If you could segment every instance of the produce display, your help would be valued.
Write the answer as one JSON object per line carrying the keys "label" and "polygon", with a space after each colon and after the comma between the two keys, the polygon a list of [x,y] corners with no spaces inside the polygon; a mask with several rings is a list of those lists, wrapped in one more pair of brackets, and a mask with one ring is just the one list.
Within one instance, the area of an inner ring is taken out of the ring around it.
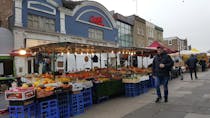
{"label": "produce display", "polygon": [[66,90],[71,92],[73,93],[84,90],[85,89],[93,87],[93,99],[97,99],[104,96],[114,96],[120,94],[122,94],[124,90],[123,83],[137,83],[148,78],[148,73],[151,73],[151,69],[141,69],[133,67],[130,67],[126,68],[121,68],[116,70],[115,68],[99,68],[88,71],[82,71],[74,73],[70,73],[53,77],[53,75],[51,74],[45,74],[37,75],[33,74],[25,76],[20,79],[27,83],[25,83],[20,87],[14,88],[16,89],[9,90],[5,92],[5,98],[8,100],[24,100],[28,99],[32,97],[40,98],[44,98],[52,95],[58,92]]}

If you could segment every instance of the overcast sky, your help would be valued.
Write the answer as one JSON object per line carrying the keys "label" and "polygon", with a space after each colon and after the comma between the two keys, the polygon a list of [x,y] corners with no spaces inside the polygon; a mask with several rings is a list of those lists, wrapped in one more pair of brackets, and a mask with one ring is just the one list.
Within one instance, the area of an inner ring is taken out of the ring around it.
{"label": "overcast sky", "polygon": [[[93,0],[100,3],[106,7],[109,11],[113,10],[125,16],[136,14],[142,18],[155,24],[163,28],[164,30],[164,34],[163,32],[164,37],[168,37],[177,36],[181,38],[187,38],[188,40],[188,44],[191,44],[192,47],[200,50],[205,51],[210,49],[210,14],[210,0],[136,0],[123,0]],[[138,7],[136,8],[136,2]]]}

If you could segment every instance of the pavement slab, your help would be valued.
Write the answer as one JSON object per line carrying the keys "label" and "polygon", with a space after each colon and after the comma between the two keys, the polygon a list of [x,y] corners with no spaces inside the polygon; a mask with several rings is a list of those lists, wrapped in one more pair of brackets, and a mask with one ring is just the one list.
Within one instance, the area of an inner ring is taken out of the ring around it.
{"label": "pavement slab", "polygon": [[191,113],[187,114],[184,118],[210,118],[210,115],[197,114],[193,113]]}

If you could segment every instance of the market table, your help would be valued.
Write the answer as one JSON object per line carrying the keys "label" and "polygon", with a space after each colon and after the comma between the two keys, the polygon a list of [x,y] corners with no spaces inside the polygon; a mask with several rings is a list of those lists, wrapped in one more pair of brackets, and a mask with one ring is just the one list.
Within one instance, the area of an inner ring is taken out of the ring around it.
{"label": "market table", "polygon": [[118,95],[122,95],[124,91],[124,87],[122,81],[123,80],[108,80],[110,81],[106,81],[102,83],[94,83],[93,90],[93,101],[97,103],[100,102],[101,99],[106,98],[113,97]]}

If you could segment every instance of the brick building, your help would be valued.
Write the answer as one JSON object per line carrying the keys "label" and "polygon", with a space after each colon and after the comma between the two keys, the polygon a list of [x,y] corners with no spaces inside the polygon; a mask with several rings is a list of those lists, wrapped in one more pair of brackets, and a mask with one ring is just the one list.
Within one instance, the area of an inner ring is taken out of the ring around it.
{"label": "brick building", "polygon": [[131,18],[134,24],[133,25],[133,41],[134,39],[133,46],[136,47],[145,47],[147,46],[146,31],[146,21],[138,16],[134,15],[128,17]]}
{"label": "brick building", "polygon": [[155,40],[160,41],[158,42],[163,42],[163,28],[159,27],[160,26],[155,26],[155,28],[154,32],[155,30],[154,35]]}
{"label": "brick building", "polygon": [[13,12],[13,0],[0,0],[1,7],[0,8],[0,27],[9,28],[9,20],[13,13],[12,10]]}
{"label": "brick building", "polygon": [[188,43],[187,39],[181,39],[178,37],[166,37],[168,38],[164,38],[164,44],[168,46],[168,47],[173,49],[176,50],[180,51],[183,50],[187,50],[188,48]]}

